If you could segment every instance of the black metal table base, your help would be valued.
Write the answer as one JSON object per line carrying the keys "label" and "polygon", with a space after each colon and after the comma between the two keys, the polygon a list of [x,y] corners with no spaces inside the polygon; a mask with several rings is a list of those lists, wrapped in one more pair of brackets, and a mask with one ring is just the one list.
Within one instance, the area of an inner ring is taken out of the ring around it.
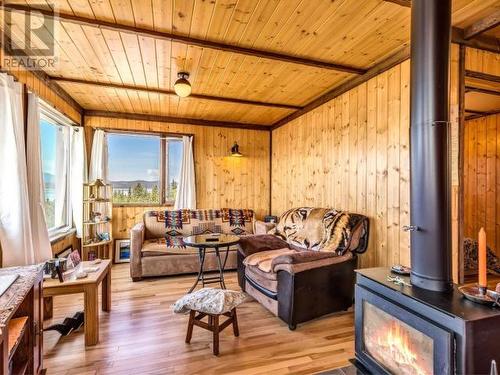
{"label": "black metal table base", "polygon": [[219,270],[219,276],[213,276],[205,277],[204,265],[205,261],[206,251],[207,248],[213,248],[208,246],[198,248],[199,252],[200,268],[195,282],[191,288],[188,293],[192,293],[195,289],[201,280],[203,288],[206,284],[219,283],[222,289],[226,289],[224,278],[224,271],[226,264],[229,252],[230,246],[226,246],[224,260],[222,263],[221,255],[221,251],[219,246],[213,246],[217,259],[218,266]]}

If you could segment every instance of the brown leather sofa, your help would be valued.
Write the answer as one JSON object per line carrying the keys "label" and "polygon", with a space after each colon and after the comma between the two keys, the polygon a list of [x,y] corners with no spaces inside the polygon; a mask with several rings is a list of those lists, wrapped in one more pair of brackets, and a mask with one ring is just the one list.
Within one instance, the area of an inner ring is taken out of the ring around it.
{"label": "brown leather sofa", "polygon": [[369,232],[369,219],[362,215],[321,208],[312,208],[302,207],[289,210],[282,215],[276,227],[267,234],[250,236],[241,239],[238,252],[238,281],[241,288],[253,297],[269,310],[288,324],[290,330],[294,330],[297,324],[334,312],[346,310],[353,304],[355,276],[354,270],[357,266],[357,255],[366,251]]}

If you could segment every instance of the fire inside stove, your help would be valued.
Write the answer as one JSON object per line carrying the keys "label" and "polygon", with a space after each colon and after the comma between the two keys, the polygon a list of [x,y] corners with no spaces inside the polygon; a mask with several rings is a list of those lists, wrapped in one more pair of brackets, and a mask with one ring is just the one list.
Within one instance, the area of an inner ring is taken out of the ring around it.
{"label": "fire inside stove", "polygon": [[426,335],[380,309],[366,301],[363,301],[363,339],[365,351],[376,361],[383,367],[391,373],[398,374],[432,374],[434,369],[433,364],[433,340]]}

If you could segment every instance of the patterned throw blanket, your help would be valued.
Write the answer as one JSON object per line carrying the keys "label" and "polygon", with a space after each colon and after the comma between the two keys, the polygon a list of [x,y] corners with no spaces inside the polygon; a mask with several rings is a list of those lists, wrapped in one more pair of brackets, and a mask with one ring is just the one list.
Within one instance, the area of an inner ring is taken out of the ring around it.
{"label": "patterned throw blanket", "polygon": [[[478,243],[476,240],[469,238],[464,238],[464,271],[466,275],[470,275],[477,274],[478,270]],[[491,272],[500,275],[500,260],[491,249],[487,246],[487,269]]]}
{"label": "patterned throw blanket", "polygon": [[275,229],[273,234],[288,242],[290,245],[305,249],[320,251],[333,252],[339,255],[343,255],[350,247],[355,232],[363,222],[367,220],[365,216],[332,209],[320,208],[301,207],[289,210],[282,214],[278,224]]}

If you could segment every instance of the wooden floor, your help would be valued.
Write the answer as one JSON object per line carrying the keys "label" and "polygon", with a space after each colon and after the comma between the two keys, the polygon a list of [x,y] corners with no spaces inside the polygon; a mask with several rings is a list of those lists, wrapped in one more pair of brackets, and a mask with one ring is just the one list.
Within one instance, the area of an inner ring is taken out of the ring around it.
{"label": "wooden floor", "polygon": [[[354,329],[352,312],[336,314],[301,325],[292,333],[285,324],[254,301],[243,304],[238,310],[240,337],[232,337],[232,330],[228,329],[221,333],[220,356],[216,357],[211,354],[211,333],[195,327],[191,344],[184,344],[188,316],[174,314],[169,306],[187,291],[193,282],[193,276],[169,277],[133,283],[130,278],[128,264],[112,266],[112,309],[110,313],[101,312],[100,344],[85,350],[83,331],[78,331],[63,339],[55,332],[46,332],[44,340],[45,354],[44,364],[48,374],[155,374],[308,374],[346,366],[349,359],[354,357]],[[54,319],[45,322],[45,326],[58,322],[84,308],[82,295],[55,297],[54,302]],[[235,272],[228,272],[226,278],[228,288],[238,289]]]}

